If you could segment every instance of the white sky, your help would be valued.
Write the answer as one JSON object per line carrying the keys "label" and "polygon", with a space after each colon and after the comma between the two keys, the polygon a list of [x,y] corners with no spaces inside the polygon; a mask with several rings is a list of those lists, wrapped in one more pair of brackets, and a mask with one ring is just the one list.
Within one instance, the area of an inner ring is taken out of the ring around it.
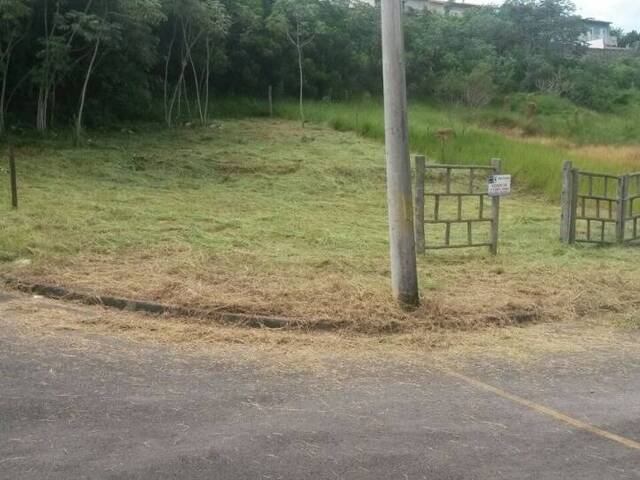
{"label": "white sky", "polygon": [[[579,14],[585,17],[590,17],[613,22],[615,27],[621,27],[626,31],[635,30],[640,30],[640,0],[574,0]],[[487,4],[491,4],[502,3],[496,0],[468,0],[468,3]]]}

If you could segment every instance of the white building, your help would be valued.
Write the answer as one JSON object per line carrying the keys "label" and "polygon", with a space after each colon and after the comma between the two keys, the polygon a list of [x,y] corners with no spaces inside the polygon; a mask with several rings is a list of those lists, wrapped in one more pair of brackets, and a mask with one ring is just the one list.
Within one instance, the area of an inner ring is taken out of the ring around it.
{"label": "white building", "polygon": [[603,21],[589,18],[584,20],[587,31],[583,36],[582,39],[588,44],[589,48],[596,49],[601,49],[616,48],[618,45],[618,41],[617,37],[611,35],[611,22]]}

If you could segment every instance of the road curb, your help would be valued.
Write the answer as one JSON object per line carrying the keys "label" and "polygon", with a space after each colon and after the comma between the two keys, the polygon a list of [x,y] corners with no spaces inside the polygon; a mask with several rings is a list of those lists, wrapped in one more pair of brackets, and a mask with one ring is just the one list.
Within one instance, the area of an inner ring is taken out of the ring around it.
{"label": "road curb", "polygon": [[14,278],[2,276],[0,280],[4,285],[12,289],[26,293],[36,294],[53,299],[78,302],[87,305],[98,305],[125,311],[138,312],[155,315],[163,315],[175,317],[187,317],[200,320],[212,321],[222,324],[254,328],[281,329],[328,330],[336,330],[345,326],[345,322],[331,322],[327,320],[309,321],[279,317],[256,315],[183,307],[147,301],[129,299],[105,295],[96,295],[69,289],[65,287],[45,284],[27,282]]}

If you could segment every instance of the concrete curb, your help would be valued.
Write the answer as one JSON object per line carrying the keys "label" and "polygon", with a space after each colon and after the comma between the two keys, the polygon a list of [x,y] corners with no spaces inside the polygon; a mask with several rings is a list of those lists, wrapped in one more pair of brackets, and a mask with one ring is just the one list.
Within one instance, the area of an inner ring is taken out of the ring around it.
{"label": "concrete curb", "polygon": [[222,324],[254,328],[314,330],[334,330],[345,327],[347,322],[331,322],[327,320],[307,321],[277,317],[245,314],[183,307],[103,295],[94,295],[69,289],[64,287],[35,283],[25,282],[18,279],[2,276],[0,280],[4,285],[18,291],[39,295],[53,299],[78,302],[87,305],[98,305],[126,311],[139,312],[155,315],[164,315],[176,317],[188,317],[200,320],[207,320]]}

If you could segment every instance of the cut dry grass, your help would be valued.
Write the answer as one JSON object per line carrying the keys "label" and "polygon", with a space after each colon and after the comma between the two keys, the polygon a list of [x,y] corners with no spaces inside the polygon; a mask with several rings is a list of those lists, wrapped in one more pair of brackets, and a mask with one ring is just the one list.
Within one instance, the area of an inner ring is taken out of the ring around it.
{"label": "cut dry grass", "polygon": [[[202,308],[304,319],[310,325],[317,320],[346,323],[348,330],[373,333],[453,328],[460,329],[565,319],[608,310],[635,310],[640,277],[634,266],[640,259],[640,250],[632,248],[566,248],[558,242],[559,209],[547,200],[518,192],[503,203],[501,253],[494,259],[485,250],[441,252],[420,258],[420,280],[424,301],[419,310],[405,313],[390,299],[383,152],[381,144],[314,125],[301,129],[295,122],[263,120],[233,120],[208,129],[97,135],[86,149],[72,149],[56,143],[18,148],[22,209],[13,213],[5,203],[0,208],[0,256],[3,271],[24,280],[55,284],[88,292]],[[6,182],[0,182],[0,197],[7,195]]]}
{"label": "cut dry grass", "polygon": [[0,313],[5,323],[5,328],[23,335],[40,346],[50,341],[67,343],[69,350],[79,352],[90,351],[95,355],[97,342],[104,354],[110,348],[121,355],[122,349],[112,345],[110,338],[115,337],[133,344],[126,351],[132,355],[133,362],[140,349],[168,348],[181,355],[213,356],[215,360],[237,364],[249,364],[263,373],[290,374],[297,372],[311,373],[335,381],[358,370],[374,372],[379,368],[396,364],[404,368],[412,365],[424,368],[442,367],[456,368],[481,361],[485,364],[492,361],[528,364],[556,355],[587,355],[592,359],[601,352],[610,352],[613,344],[617,353],[639,352],[638,331],[621,331],[617,326],[620,315],[609,315],[560,323],[540,323],[525,329],[517,327],[489,327],[471,333],[445,329],[417,329],[409,333],[389,335],[361,335],[344,331],[328,333],[231,328],[192,322],[188,319],[169,319],[91,307],[84,307],[20,295],[12,302],[0,304]]}

